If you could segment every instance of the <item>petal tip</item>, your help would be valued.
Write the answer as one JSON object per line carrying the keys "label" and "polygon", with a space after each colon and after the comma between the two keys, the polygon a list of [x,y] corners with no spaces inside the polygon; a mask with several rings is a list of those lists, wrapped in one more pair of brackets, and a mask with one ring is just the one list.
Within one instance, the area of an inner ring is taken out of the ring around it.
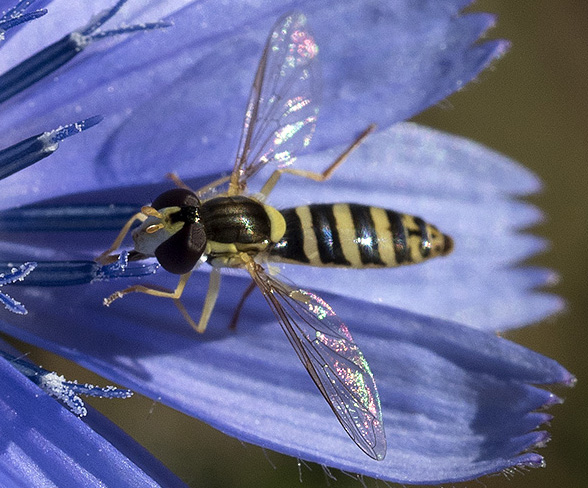
{"label": "petal tip", "polygon": [[[564,386],[571,387],[575,387],[577,382],[577,378],[566,370],[565,373],[565,377],[561,382]],[[563,404],[563,401],[559,402]]]}
{"label": "petal tip", "polygon": [[497,57],[501,57],[509,51],[512,45],[512,43],[508,40],[504,39],[500,39],[496,41],[495,51],[497,56]]}
{"label": "petal tip", "polygon": [[547,409],[555,405],[559,405],[563,403],[563,399],[556,395],[552,393],[550,393],[547,399],[543,404],[541,408]]}
{"label": "petal tip", "polygon": [[542,468],[546,467],[545,459],[541,455],[534,453],[527,453],[520,457],[516,465],[517,466],[523,467]]}
{"label": "petal tip", "polygon": [[551,435],[546,431],[536,431],[538,432],[534,432],[534,442],[533,440],[532,448],[541,448],[546,447],[547,443],[551,440]]}

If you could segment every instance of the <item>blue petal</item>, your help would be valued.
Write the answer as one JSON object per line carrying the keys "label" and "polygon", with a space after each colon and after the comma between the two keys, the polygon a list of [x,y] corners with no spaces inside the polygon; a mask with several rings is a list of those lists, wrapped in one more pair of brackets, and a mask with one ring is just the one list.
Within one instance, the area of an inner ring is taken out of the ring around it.
{"label": "blue petal", "polygon": [[[451,255],[418,265],[384,270],[348,270],[285,266],[284,273],[299,284],[311,283],[315,289],[364,299],[373,303],[381,303],[490,330],[501,330],[530,323],[561,310],[563,303],[559,298],[535,291],[540,287],[554,283],[557,279],[553,272],[512,268],[517,263],[545,249],[545,242],[520,230],[542,221],[541,212],[533,206],[512,197],[536,192],[540,187],[537,177],[515,162],[480,145],[462,138],[410,124],[400,124],[382,133],[370,136],[326,183],[315,183],[300,178],[285,176],[270,197],[270,203],[280,208],[313,202],[350,202],[377,205],[420,216],[454,238],[455,250]],[[342,148],[298,160],[298,168],[326,168]]]}
{"label": "blue petal", "polygon": [[[453,237],[456,247],[452,255],[419,265],[383,270],[353,270],[282,266],[284,275],[302,286],[312,285],[315,290],[361,298],[370,303],[389,305],[494,331],[517,327],[537,321],[562,309],[562,299],[536,290],[557,281],[557,276],[548,270],[513,268],[518,262],[544,250],[545,242],[520,230],[541,221],[541,213],[536,207],[513,198],[538,191],[540,185],[536,176],[512,160],[468,140],[411,124],[398,124],[392,128],[369,137],[333,176],[327,183],[316,183],[298,177],[284,176],[270,196],[269,203],[282,208],[314,202],[347,202],[371,204],[419,215]],[[109,247],[117,232],[107,228],[104,232],[79,233],[75,234],[38,232],[45,249],[23,251],[20,245],[6,244],[5,258],[25,260],[70,259],[91,259]],[[61,202],[95,203],[136,202],[136,208],[148,203],[172,183],[156,187],[134,187],[61,198]],[[344,148],[339,148],[299,159],[296,167],[312,169],[326,168]],[[3,237],[30,246],[30,233],[19,234],[9,233]],[[192,187],[197,188],[214,179],[219,174],[212,174],[205,178],[191,181]],[[254,181],[251,190],[255,191],[265,179],[267,171]]]}
{"label": "blue petal", "polygon": [[[67,193],[72,187],[85,190],[131,182],[154,182],[169,170],[177,170],[183,178],[229,168],[236,149],[246,100],[265,35],[280,11],[296,7],[307,10],[321,47],[324,82],[323,112],[313,150],[351,140],[353,134],[373,121],[384,127],[418,112],[439,101],[471,79],[506,47],[502,42],[473,43],[493,22],[487,15],[457,15],[462,2],[420,2],[416,8],[412,2],[357,1],[344,3],[324,0],[319,2],[262,2],[258,9],[248,5],[243,16],[238,15],[240,6],[230,3],[227,11],[215,3],[191,5],[170,16],[176,25],[165,32],[151,32],[113,43],[112,49],[94,49],[59,72],[36,85],[37,89],[24,92],[4,105],[0,129],[0,140],[5,147],[54,125],[58,121],[67,121],[100,113],[107,118],[90,135],[83,135],[57,157],[12,177],[12,191],[6,192],[2,204],[6,206],[34,201],[39,195],[52,196]],[[70,30],[86,23],[90,15],[86,9],[76,9],[66,23]],[[38,38],[53,39],[44,29],[65,30],[50,23],[37,22],[26,29],[28,35],[40,24]],[[163,12],[148,7],[139,19]],[[136,22],[133,10],[124,21]],[[425,42],[414,31],[426,33]],[[16,40],[7,47],[19,45]],[[21,53],[15,49],[9,56]],[[349,36],[332,35],[341,32]]]}
{"label": "blue petal", "polygon": [[[394,481],[432,483],[468,479],[516,465],[539,466],[542,458],[535,454],[520,454],[545,440],[546,434],[534,430],[550,418],[532,411],[557,402],[555,396],[529,385],[573,382],[572,376],[554,361],[498,337],[457,324],[345,298],[324,295],[347,325],[370,363],[380,391],[389,443],[388,455],[383,462],[372,461],[350,441],[299,362],[260,294],[254,293],[244,310],[236,334],[227,328],[239,295],[248,282],[237,277],[227,277],[209,328],[201,337],[192,331],[169,300],[137,295],[126,297],[105,309],[99,299],[115,290],[112,284],[96,283],[90,287],[22,289],[30,313],[12,326],[1,324],[4,331],[73,359],[110,379],[203,420],[235,437],[295,456],[347,470]],[[205,293],[204,282],[195,278],[183,297],[187,309],[197,314]],[[69,319],[64,321],[61,303],[68,303]],[[159,283],[173,287],[174,276]]]}
{"label": "blue petal", "polygon": [[[368,460],[347,437],[302,368],[259,295],[250,299],[236,336],[225,329],[246,280],[228,278],[207,335],[196,337],[169,301],[133,295],[105,310],[100,304],[118,285],[104,282],[76,288],[23,288],[22,298],[32,312],[27,317],[7,317],[0,327],[12,335],[63,354],[113,379],[208,422],[231,435],[307,459],[348,470],[400,482],[431,483],[468,479],[516,465],[540,465],[541,456],[521,453],[544,443],[548,435],[534,430],[549,417],[532,411],[555,402],[555,396],[528,385],[572,381],[571,376],[555,362],[501,339],[457,324],[368,303],[382,301],[389,306],[390,277],[377,273],[337,290],[341,278],[324,284],[324,290],[367,297],[367,302],[326,295],[362,346],[380,387],[391,448],[383,463]],[[51,159],[11,177],[3,203],[8,206],[80,191],[159,181],[165,172],[176,169],[184,177],[209,175],[229,168],[241,125],[242,112],[263,39],[280,6],[306,6],[321,46],[325,77],[324,111],[314,150],[352,140],[352,134],[374,121],[384,127],[423,109],[460,87],[507,47],[502,41],[472,45],[494,20],[486,15],[458,16],[464,2],[371,2],[319,2],[262,2],[259,8],[232,3],[230,15],[216,3],[190,5],[175,15],[176,33],[151,33],[137,39],[111,42],[112,49],[98,48],[38,86],[6,103],[0,133],[6,147],[60,121],[101,113],[108,117],[102,125]],[[516,231],[538,221],[540,215],[532,206],[511,200],[511,195],[536,191],[536,179],[496,156],[490,158],[497,169],[490,177],[478,164],[471,173],[455,175],[439,170],[417,179],[412,166],[390,196],[392,170],[371,165],[391,157],[394,132],[381,135],[359,153],[360,168],[338,175],[322,197],[363,200],[421,214],[460,240],[462,253],[413,271],[389,270],[410,308],[421,302],[439,316],[461,319],[475,326],[495,329],[518,325],[560,306],[529,290],[553,278],[544,270],[495,271],[543,248],[542,241],[520,237]],[[396,142],[407,151],[406,160],[421,166],[430,157],[441,169],[452,161],[441,149],[479,155],[481,160],[491,153],[415,127],[415,157],[410,158],[410,127],[400,128]],[[31,245],[29,233],[28,250],[41,254],[69,253],[72,244],[59,235],[38,234],[41,246]],[[200,310],[207,279],[201,272],[193,278],[184,301],[190,311]],[[107,237],[103,234],[78,241],[74,254],[91,254]],[[78,10],[54,31],[65,33],[88,22]],[[483,316],[492,299],[506,305],[508,318]],[[307,197],[293,183],[282,195],[287,206]],[[320,281],[304,279],[304,268],[293,278],[320,288]],[[175,286],[175,278],[161,273],[159,284]],[[456,280],[453,296],[445,293],[452,278]],[[485,290],[491,293],[484,304],[476,297]],[[513,308],[534,301],[533,310]],[[152,1],[140,13],[154,13]],[[136,21],[137,11],[129,10],[128,20]],[[136,188],[125,191],[124,196],[141,193]],[[335,34],[348,33],[349,43]],[[474,215],[481,219],[464,226]]]}
{"label": "blue petal", "polygon": [[0,470],[3,486],[47,486],[55,484],[63,486],[186,486],[142,448],[110,422],[89,407],[89,415],[83,421],[70,412],[15,369],[5,359],[0,359],[2,382],[0,429],[2,433],[2,455],[0,459]]}

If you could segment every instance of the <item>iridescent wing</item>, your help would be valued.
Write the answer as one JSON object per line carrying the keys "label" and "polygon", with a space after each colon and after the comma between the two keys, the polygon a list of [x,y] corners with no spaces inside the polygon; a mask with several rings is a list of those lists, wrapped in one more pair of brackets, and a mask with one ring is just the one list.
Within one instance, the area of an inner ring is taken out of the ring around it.
{"label": "iridescent wing", "polygon": [[299,13],[291,13],[281,18],[274,26],[266,42],[253,84],[246,111],[240,143],[234,168],[231,177],[231,187],[243,189],[247,180],[269,162],[274,162],[281,166],[289,165],[295,160],[297,151],[307,146],[314,131],[318,111],[319,85],[317,53],[318,48],[306,25],[306,17]]}
{"label": "iridescent wing", "polygon": [[329,305],[319,297],[307,291],[293,288],[266,274],[261,266],[255,264],[255,269],[249,270],[253,279],[262,292],[299,357],[322,394],[353,441],[368,455],[377,460],[382,460],[386,453],[386,442],[379,397],[376,385],[368,364],[359,348],[354,342],[346,326],[336,315]]}

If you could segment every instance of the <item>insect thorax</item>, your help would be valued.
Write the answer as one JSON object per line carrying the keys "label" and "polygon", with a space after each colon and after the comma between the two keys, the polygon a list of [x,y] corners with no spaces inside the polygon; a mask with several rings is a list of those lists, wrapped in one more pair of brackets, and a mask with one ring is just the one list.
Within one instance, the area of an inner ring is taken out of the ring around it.
{"label": "insect thorax", "polygon": [[252,198],[241,196],[234,196],[230,197],[218,197],[205,201],[200,209],[200,215],[206,229],[208,262],[226,266],[237,266],[240,261],[234,259],[236,254],[244,252],[253,255],[263,251],[271,244],[281,239],[285,231],[286,225],[283,217],[277,210]]}

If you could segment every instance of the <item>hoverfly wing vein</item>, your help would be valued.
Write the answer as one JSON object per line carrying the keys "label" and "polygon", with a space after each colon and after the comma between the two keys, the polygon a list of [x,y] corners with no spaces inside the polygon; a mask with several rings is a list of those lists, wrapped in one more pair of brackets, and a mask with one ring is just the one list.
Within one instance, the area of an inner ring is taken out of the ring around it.
{"label": "hoverfly wing vein", "polygon": [[234,168],[231,177],[231,184],[237,188],[243,188],[247,180],[270,162],[274,162],[281,166],[289,165],[295,160],[296,152],[307,146],[314,131],[318,111],[319,85],[317,72],[318,64],[317,57],[318,49],[313,37],[306,26],[306,19],[303,14],[293,13],[281,18],[275,25],[266,42],[254,81],[247,106],[240,143]]}
{"label": "hoverfly wing vein", "polygon": [[260,269],[251,272],[253,278],[265,297],[301,361],[342,425],[353,440],[370,457],[380,460],[384,458],[386,450],[386,441],[378,392],[372,373],[362,353],[354,342],[347,328],[328,305],[319,297],[303,290],[296,290],[267,275]]}
{"label": "hoverfly wing vein", "polygon": [[263,84],[263,79],[266,68],[268,45],[266,44],[258,66],[248,102],[241,136],[241,140],[233,172],[241,171],[247,162],[251,146],[251,139],[255,131],[259,107],[261,91]]}

